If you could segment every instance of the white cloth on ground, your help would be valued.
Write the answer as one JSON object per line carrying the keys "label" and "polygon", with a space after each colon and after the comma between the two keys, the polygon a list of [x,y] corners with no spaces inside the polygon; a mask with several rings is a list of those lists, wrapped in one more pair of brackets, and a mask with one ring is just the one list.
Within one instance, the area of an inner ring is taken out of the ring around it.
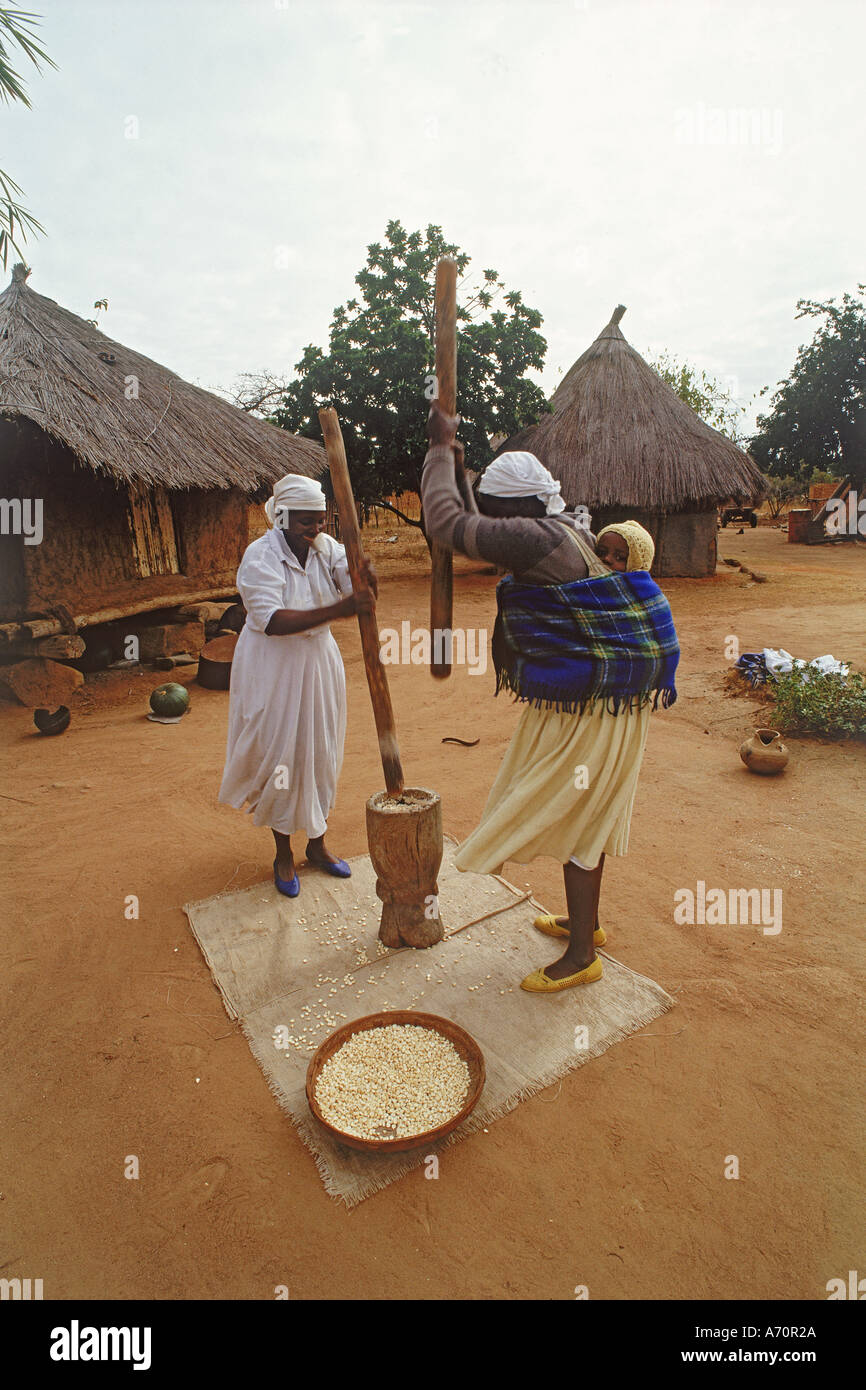
{"label": "white cloth on ground", "polygon": [[343,754],[346,722],[346,687],[342,658],[328,623],[294,635],[268,636],[265,630],[274,612],[282,608],[307,610],[330,605],[353,592],[344,547],[329,536],[321,536],[322,547],[310,550],[303,567],[279,530],[274,528],[246,549],[237,576],[237,586],[248,615],[236,647],[232,665],[226,761],[218,800],[238,808],[247,803],[256,825],[267,825],[286,835],[304,830],[311,839],[323,834],[334,803]]}
{"label": "white cloth on ground", "polygon": [[794,658],[785,649],[778,649],[764,648],[762,653],[768,674],[782,674],[790,672],[793,668]]}
{"label": "white cloth on ground", "polygon": [[848,665],[837,660],[829,654],[816,658],[809,662],[795,658],[784,649],[763,648],[762,654],[767,671],[770,675],[790,673],[794,669],[801,670],[803,680],[809,680],[809,668],[821,674],[837,674],[846,677],[849,671]]}
{"label": "white cloth on ground", "polygon": [[849,665],[836,660],[830,653],[821,657],[815,658],[808,663],[809,668],[813,668],[821,674],[838,674],[844,676],[848,674],[849,670]]}

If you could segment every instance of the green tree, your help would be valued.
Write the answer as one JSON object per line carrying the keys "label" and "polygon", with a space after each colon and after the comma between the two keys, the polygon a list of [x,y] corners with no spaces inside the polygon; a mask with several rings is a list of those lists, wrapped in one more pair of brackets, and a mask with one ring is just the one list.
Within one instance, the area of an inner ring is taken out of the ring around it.
{"label": "green tree", "polygon": [[[487,269],[473,282],[465,273],[471,257],[446,241],[438,225],[409,233],[394,219],[387,224],[384,241],[369,246],[366,264],[354,279],[361,294],[334,310],[327,353],[308,345],[290,383],[270,418],[282,427],[321,440],[317,409],[331,404],[339,414],[356,499],[363,511],[398,492],[420,490],[420,473],[427,446],[425,430],[434,361],[434,295],[436,262],[443,255],[453,255],[459,268],[457,405],[468,467],[480,470],[493,455],[487,439],[498,433],[509,435],[533,422],[547,408],[542,390],[524,374],[542,367],[547,344],[539,332],[542,315],[524,305],[520,292],[506,290],[496,271]],[[250,400],[268,394],[252,390]]]}
{"label": "green tree", "polygon": [[810,344],[801,346],[789,377],[780,383],[771,401],[771,413],[757,418],[757,431],[751,441],[751,452],[763,471],[772,476],[790,475],[804,482],[814,481],[816,470],[828,470],[831,476],[851,475],[860,489],[866,482],[866,286],[859,284],[857,294],[844,293],[840,306],[834,299],[824,302],[798,299],[796,316],[822,319]]}
{"label": "green tree", "polygon": [[739,444],[743,442],[740,426],[744,410],[736,402],[729,391],[713,377],[685,362],[681,362],[665,350],[653,358],[647,357],[649,364],[671,389],[707,423]]}
{"label": "green tree", "polygon": [[[11,65],[13,51],[17,46],[40,72],[40,60],[56,68],[56,63],[35,43],[33,33],[39,16],[10,7],[0,7],[0,98],[8,104],[15,100],[21,101],[30,109],[31,104],[22,78]],[[5,270],[12,249],[22,256],[21,245],[26,241],[28,233],[39,233],[44,230],[41,225],[17,200],[23,191],[9,175],[0,170],[0,259]]]}

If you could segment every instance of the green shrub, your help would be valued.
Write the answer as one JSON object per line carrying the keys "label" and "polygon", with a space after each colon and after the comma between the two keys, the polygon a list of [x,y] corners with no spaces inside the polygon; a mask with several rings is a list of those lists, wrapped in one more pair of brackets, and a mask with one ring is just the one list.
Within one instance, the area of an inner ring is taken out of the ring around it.
{"label": "green shrub", "polygon": [[817,733],[834,738],[866,738],[866,677],[858,673],[851,673],[846,677],[833,674],[810,673],[808,680],[803,680],[799,670],[771,678],[770,684],[775,698],[774,722],[780,729],[790,733]]}

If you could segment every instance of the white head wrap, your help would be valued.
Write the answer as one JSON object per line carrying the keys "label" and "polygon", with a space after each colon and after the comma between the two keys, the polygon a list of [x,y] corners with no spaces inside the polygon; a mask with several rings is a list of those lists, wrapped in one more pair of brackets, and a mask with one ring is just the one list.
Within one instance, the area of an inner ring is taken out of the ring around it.
{"label": "white head wrap", "polygon": [[484,472],[479,487],[479,492],[498,497],[537,497],[545,504],[547,515],[555,515],[564,511],[566,505],[560,494],[562,486],[534,455],[528,452],[517,451],[504,453],[490,463]]}
{"label": "white head wrap", "polygon": [[276,526],[278,512],[282,514],[279,519],[284,529],[289,511],[326,511],[326,497],[321,485],[315,480],[299,474],[287,474],[274,485],[273,494],[265,504],[264,509],[269,527]]}

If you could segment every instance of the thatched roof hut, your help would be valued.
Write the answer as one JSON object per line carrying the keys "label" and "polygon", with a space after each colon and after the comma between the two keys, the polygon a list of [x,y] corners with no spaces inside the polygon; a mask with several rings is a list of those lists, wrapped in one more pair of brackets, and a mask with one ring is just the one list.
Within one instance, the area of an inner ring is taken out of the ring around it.
{"label": "thatched roof hut", "polygon": [[122,345],[27,285],[28,268],[16,265],[8,288],[0,296],[0,461],[4,499],[41,499],[45,531],[38,544],[12,533],[0,537],[0,619],[18,621],[62,608],[81,626],[115,616],[232,593],[238,563],[248,540],[248,497],[289,471],[317,477],[327,465],[323,447],[255,418]]}
{"label": "thatched roof hut", "polygon": [[657,547],[656,574],[709,574],[715,569],[716,508],[729,497],[745,503],[763,496],[767,484],[751,458],[708,424],[670,388],[627,341],[618,325],[626,309],[620,304],[596,340],[572,366],[549,401],[553,412],[507,441],[500,451],[523,449],[535,454],[562,484],[563,495],[571,505],[586,504],[593,516],[593,527],[634,515],[654,533]]}

